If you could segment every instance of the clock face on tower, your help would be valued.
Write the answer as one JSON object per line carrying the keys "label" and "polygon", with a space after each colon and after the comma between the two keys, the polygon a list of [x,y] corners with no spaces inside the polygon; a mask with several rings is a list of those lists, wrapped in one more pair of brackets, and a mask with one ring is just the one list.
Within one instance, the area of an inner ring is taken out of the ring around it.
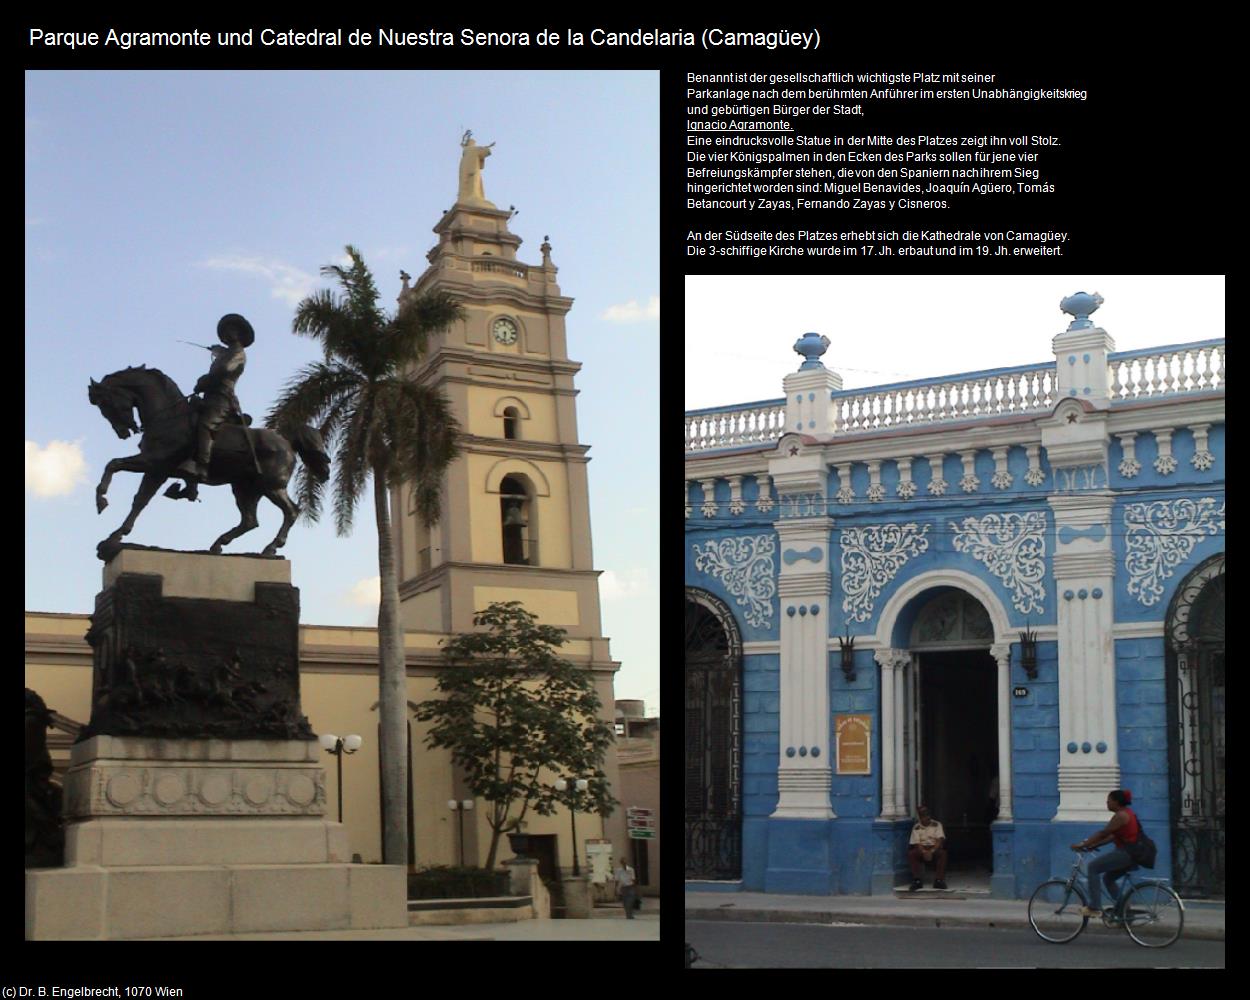
{"label": "clock face on tower", "polygon": [[492,333],[496,341],[505,345],[512,345],[517,341],[518,331],[515,322],[507,318],[499,318],[492,323]]}

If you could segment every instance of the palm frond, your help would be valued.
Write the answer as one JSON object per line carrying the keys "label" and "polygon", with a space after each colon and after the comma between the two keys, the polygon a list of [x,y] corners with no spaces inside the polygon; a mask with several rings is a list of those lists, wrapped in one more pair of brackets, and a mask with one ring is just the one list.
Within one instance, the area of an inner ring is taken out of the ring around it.
{"label": "palm frond", "polygon": [[386,317],[378,308],[379,293],[372,275],[357,249],[349,244],[344,248],[351,261],[347,268],[331,265],[322,268],[322,273],[336,278],[345,295],[344,308],[361,326],[379,329],[385,325]]}
{"label": "palm frond", "polygon": [[434,293],[411,299],[401,308],[392,323],[392,328],[387,339],[387,352],[392,357],[395,371],[401,370],[404,364],[417,361],[426,355],[428,338],[430,334],[447,328],[465,317],[464,307],[447,293]]}
{"label": "palm frond", "polygon": [[459,453],[460,427],[445,396],[439,391],[408,379],[395,379],[388,384],[397,431],[392,438],[393,460],[389,470],[392,480],[409,483],[413,489],[415,509],[425,524],[431,524],[439,519],[442,480],[447,468]]}
{"label": "palm frond", "polygon": [[351,533],[355,509],[366,487],[371,470],[369,459],[372,417],[372,394],[363,394],[360,404],[352,412],[343,430],[336,456],[335,496],[334,505],[336,530],[340,537]]}
{"label": "palm frond", "polygon": [[266,418],[266,426],[281,432],[290,432],[295,428],[319,421],[325,412],[343,398],[358,390],[361,380],[358,374],[337,362],[327,363],[313,363],[306,366],[287,382]]}

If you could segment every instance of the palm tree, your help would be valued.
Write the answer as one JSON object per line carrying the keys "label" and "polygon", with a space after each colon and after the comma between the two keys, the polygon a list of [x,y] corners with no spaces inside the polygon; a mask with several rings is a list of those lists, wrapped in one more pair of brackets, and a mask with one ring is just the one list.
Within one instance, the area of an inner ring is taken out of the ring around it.
{"label": "palm tree", "polygon": [[[439,518],[441,476],[457,454],[458,424],[441,392],[415,382],[406,372],[425,354],[428,334],[464,317],[462,308],[444,294],[425,296],[406,304],[392,317],[379,308],[375,282],[357,250],[348,244],[349,267],[323,266],[322,274],[335,278],[343,294],[325,288],[299,302],[292,330],[321,342],[325,361],[305,366],[287,385],[268,416],[266,425],[279,430],[315,424],[335,458],[334,513],[338,535],[350,534],[356,506],[372,477],[381,586],[378,620],[382,796],[385,819],[383,862],[403,866],[407,857],[406,796],[408,766],[406,669],[399,610],[398,575],[392,539],[389,489],[403,482],[411,485],[417,513],[428,526]],[[321,513],[321,484],[301,469],[297,478],[297,501],[311,521]]]}

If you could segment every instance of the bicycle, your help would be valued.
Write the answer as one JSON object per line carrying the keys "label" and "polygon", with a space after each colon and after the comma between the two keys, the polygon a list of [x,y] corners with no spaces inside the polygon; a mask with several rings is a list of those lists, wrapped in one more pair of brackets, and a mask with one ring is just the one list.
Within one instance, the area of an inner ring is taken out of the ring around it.
{"label": "bicycle", "polygon": [[[1136,880],[1132,874],[1136,867],[1127,873],[1116,906],[1103,910],[1102,922],[1108,928],[1122,926],[1136,943],[1145,947],[1159,948],[1171,945],[1180,937],[1184,921],[1184,907],[1180,898],[1163,880],[1151,879]],[[1080,911],[1089,904],[1080,880],[1088,881],[1088,875],[1084,870],[1084,855],[1092,852],[1079,850],[1068,879],[1053,878],[1039,885],[1030,898],[1028,906],[1029,921],[1038,936],[1051,943],[1067,943],[1076,938],[1085,928],[1089,919]]]}

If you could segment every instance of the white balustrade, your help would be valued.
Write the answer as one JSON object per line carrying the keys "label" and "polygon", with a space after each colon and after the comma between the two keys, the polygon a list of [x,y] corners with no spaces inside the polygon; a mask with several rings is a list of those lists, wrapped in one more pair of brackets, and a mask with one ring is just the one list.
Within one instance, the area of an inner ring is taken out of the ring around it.
{"label": "white balustrade", "polygon": [[838,393],[832,396],[838,433],[851,433],[927,424],[950,420],[959,420],[1047,410],[1056,402],[1054,364],[1047,364],[1021,369],[1008,369]]}
{"label": "white balustrade", "polygon": [[1148,398],[1158,395],[1225,390],[1225,342],[1220,340],[1113,354],[1108,356],[1110,391],[1112,400]]}
{"label": "white balustrade", "polygon": [[689,412],[685,417],[685,451],[698,452],[774,442],[785,432],[786,406],[783,399],[745,405],[741,407]]}
{"label": "white balustrade", "polygon": [[[974,373],[832,393],[833,428],[841,435],[934,424],[940,422],[1049,411],[1058,403],[1055,364],[1047,364]],[[1110,400],[1119,401],[1182,393],[1225,390],[1225,341],[1215,340],[1108,355]],[[740,405],[686,413],[686,452],[700,452],[771,443],[785,433],[786,400],[782,399]]]}

